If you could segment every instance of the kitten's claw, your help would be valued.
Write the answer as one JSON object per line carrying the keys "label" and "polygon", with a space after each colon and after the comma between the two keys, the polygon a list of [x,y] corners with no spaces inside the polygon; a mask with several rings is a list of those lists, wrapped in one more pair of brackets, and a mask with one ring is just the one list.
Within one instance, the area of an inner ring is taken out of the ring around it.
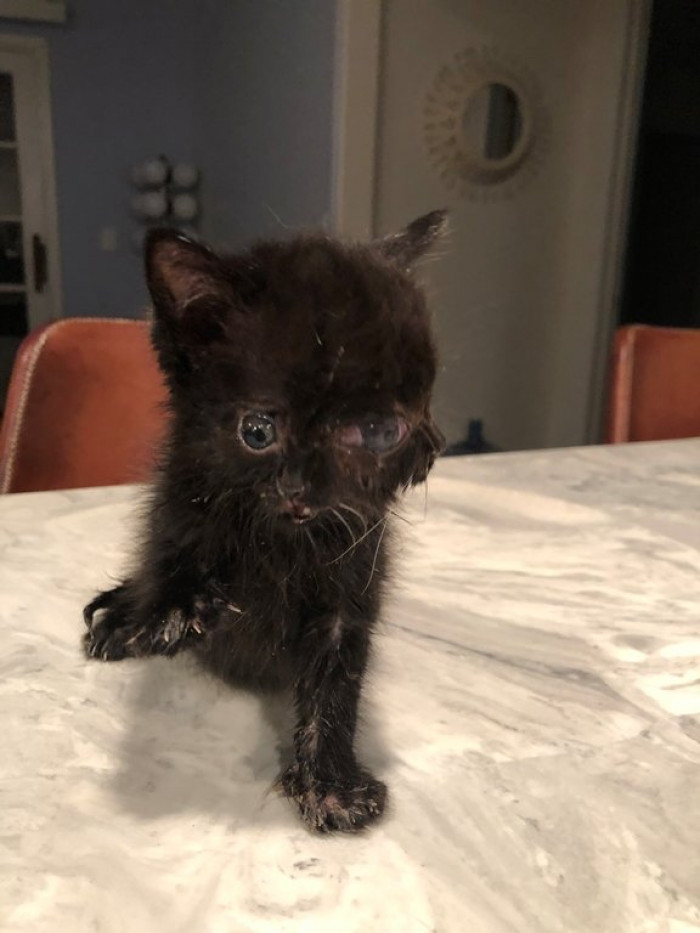
{"label": "kitten's claw", "polygon": [[148,653],[169,656],[185,648],[189,647],[203,635],[203,628],[198,618],[186,616],[181,610],[174,610],[157,626],[149,633],[151,642],[151,649]]}
{"label": "kitten's claw", "polygon": [[136,657],[149,653],[142,649],[141,638],[142,633],[129,626],[113,627],[108,618],[94,623],[83,638],[83,644],[86,655],[90,658],[103,661],[118,661],[128,657]]}
{"label": "kitten's claw", "polygon": [[278,778],[277,787],[299,810],[301,817],[309,828],[317,832],[357,832],[381,817],[385,810],[387,797],[387,789],[384,783],[375,779],[366,771],[357,771],[352,781],[331,781],[317,780],[296,762]]}
{"label": "kitten's claw", "polygon": [[[117,608],[111,605],[95,605],[96,599],[86,610],[86,620],[88,631],[82,640],[87,657],[107,661],[117,661],[130,657],[140,657],[156,655],[171,656],[188,647],[203,636],[204,630],[199,619],[189,617],[179,610],[173,610],[159,622],[145,625],[127,622]],[[93,617],[96,612],[104,608],[104,612],[96,622]]]}
{"label": "kitten's claw", "polygon": [[83,610],[83,617],[86,627],[91,631],[96,613],[103,611],[110,612],[122,597],[126,589],[123,584],[112,589],[98,593],[91,602],[86,605]]}

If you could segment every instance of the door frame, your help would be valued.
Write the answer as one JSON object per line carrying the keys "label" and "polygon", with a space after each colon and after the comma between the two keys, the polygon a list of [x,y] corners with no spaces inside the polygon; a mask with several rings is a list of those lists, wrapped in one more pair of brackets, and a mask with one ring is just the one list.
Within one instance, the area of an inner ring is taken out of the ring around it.
{"label": "door frame", "polygon": [[[29,104],[17,98],[17,113],[27,113],[27,105],[31,106],[32,117],[36,124],[40,141],[38,157],[41,168],[41,210],[35,212],[41,215],[40,229],[29,229],[23,224],[23,239],[25,256],[27,291],[27,311],[30,330],[62,315],[62,291],[53,135],[51,106],[49,52],[47,39],[39,37],[28,37],[0,32],[0,54],[5,53],[18,57],[27,66],[34,78],[33,93]],[[30,247],[31,237],[34,233],[40,234],[46,244],[47,254],[49,293],[46,301],[32,301],[33,263]],[[22,167],[20,135],[22,131],[19,119],[16,123],[20,172]],[[23,194],[28,187],[22,178],[20,182]]]}
{"label": "door frame", "polygon": [[38,20],[42,22],[61,23],[65,22],[67,18],[66,0],[0,0],[0,16],[18,20]]}
{"label": "door frame", "polygon": [[637,161],[639,135],[653,0],[627,0],[627,31],[622,69],[623,85],[621,90],[609,194],[609,207],[601,249],[600,284],[596,318],[597,324],[592,353],[586,432],[586,442],[593,444],[602,442],[608,397],[611,350],[615,330],[618,325],[628,240],[634,178]]}
{"label": "door frame", "polygon": [[337,0],[335,43],[335,58],[331,224],[334,234],[364,240],[374,236],[374,213],[378,118],[382,9],[384,0]]}
{"label": "door frame", "polygon": [[[382,27],[384,0],[338,0],[336,28],[336,76],[334,90],[334,144],[332,210],[332,228],[336,234],[361,239],[374,235],[377,156],[379,128]],[[610,348],[618,317],[634,172],[651,14],[653,0],[626,0],[627,16],[624,58],[621,71],[623,75],[610,181],[608,211],[601,243],[598,297],[590,312],[595,318],[595,338],[591,356],[585,435],[587,443],[597,443],[600,439],[606,401]]]}

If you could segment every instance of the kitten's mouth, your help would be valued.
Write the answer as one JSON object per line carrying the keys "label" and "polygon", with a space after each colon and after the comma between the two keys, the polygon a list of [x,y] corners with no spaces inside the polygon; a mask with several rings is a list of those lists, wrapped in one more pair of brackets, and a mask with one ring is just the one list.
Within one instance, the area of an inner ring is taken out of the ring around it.
{"label": "kitten's mouth", "polygon": [[281,507],[281,515],[288,519],[294,524],[300,525],[311,521],[316,515],[318,511],[303,503],[292,500],[286,500]]}

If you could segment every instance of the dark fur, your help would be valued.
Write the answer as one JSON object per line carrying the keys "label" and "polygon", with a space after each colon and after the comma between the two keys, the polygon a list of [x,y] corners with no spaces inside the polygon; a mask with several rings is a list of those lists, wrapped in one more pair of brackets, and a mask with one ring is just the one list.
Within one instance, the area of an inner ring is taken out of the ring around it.
{"label": "dark fur", "polygon": [[[443,441],[429,413],[436,358],[424,298],[409,270],[444,228],[444,214],[437,212],[415,222],[402,233],[370,245],[344,245],[323,236],[301,236],[285,243],[261,243],[242,255],[222,257],[167,230],[149,235],[146,270],[154,305],[153,342],[170,388],[172,421],[148,515],[145,542],[135,570],[120,586],[96,597],[85,609],[87,655],[106,661],[193,649],[207,666],[229,680],[264,689],[293,688],[298,720],[294,738],[295,758],[278,782],[312,828],[354,830],[382,815],[387,789],[357,763],[353,750],[358,699],[386,575],[387,513],[401,489],[424,480]],[[371,413],[400,413],[410,430],[398,449],[382,455],[337,443],[339,428]],[[242,415],[248,411],[276,411],[282,440],[278,451],[252,452],[237,433]],[[316,514],[300,525],[292,520],[303,506]]]}

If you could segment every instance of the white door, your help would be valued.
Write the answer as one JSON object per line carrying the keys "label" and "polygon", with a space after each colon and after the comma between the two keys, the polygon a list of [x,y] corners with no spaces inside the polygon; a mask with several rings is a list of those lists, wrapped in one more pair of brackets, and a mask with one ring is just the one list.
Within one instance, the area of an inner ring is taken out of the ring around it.
{"label": "white door", "polygon": [[[646,0],[383,0],[376,102],[366,94],[365,112],[378,111],[376,136],[362,144],[362,133],[340,133],[336,215],[343,233],[343,218],[361,217],[362,186],[353,184],[347,162],[357,165],[371,154],[375,167],[373,214],[374,233],[383,235],[432,208],[450,208],[453,231],[436,258],[422,270],[431,294],[442,365],[436,392],[436,415],[450,442],[463,438],[470,418],[483,418],[487,437],[499,447],[510,449],[583,443],[592,437],[592,411],[600,400],[607,329],[615,314],[615,267],[630,159],[624,140],[634,138],[634,106],[640,87],[630,63],[644,37],[637,24]],[[352,105],[361,83],[347,63],[338,85],[345,96],[348,127],[361,108]],[[346,23],[369,32],[373,25],[371,2],[348,0]],[[372,48],[371,41],[345,40],[347,48]]]}
{"label": "white door", "polygon": [[28,332],[60,315],[60,291],[57,222],[50,109],[47,47],[43,40],[0,35],[0,406],[5,394],[6,385],[17,346]]}

